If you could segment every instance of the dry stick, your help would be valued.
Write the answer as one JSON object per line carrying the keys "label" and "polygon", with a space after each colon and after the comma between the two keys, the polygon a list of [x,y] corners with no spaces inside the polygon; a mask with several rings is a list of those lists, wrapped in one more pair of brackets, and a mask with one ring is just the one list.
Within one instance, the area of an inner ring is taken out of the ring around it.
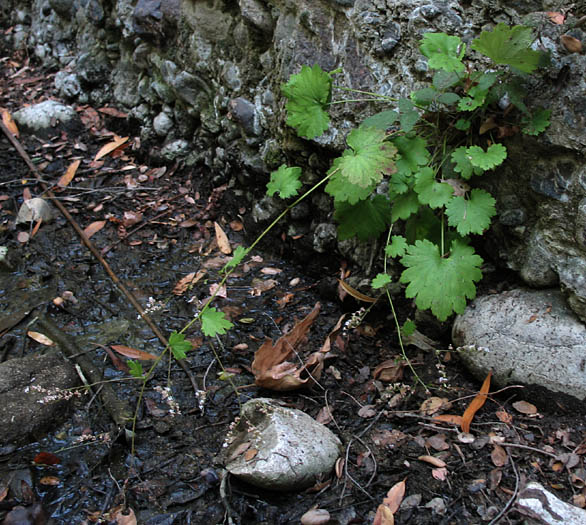
{"label": "dry stick", "polygon": [[[169,345],[168,341],[143,309],[132,293],[124,286],[94,245],[87,236],[68,211],[44,182],[36,167],[20,143],[2,121],[0,121],[0,127],[9,140],[23,159],[42,187],[53,203],[65,217],[75,230],[85,245],[100,263],[116,286],[127,298],[160,341],[166,349]],[[197,383],[193,375],[183,360],[176,360],[189,378],[195,393],[199,390]]]}

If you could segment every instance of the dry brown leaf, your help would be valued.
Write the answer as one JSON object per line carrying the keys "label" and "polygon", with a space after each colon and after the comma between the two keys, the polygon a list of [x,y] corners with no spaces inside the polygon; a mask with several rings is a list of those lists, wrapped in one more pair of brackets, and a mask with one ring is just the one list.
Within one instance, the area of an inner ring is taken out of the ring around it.
{"label": "dry brown leaf", "polygon": [[223,254],[228,255],[232,253],[232,249],[230,243],[226,234],[219,224],[216,222],[214,222],[215,233],[216,237],[216,241],[219,249]]}
{"label": "dry brown leaf", "polygon": [[526,415],[534,415],[538,413],[536,406],[528,402],[521,400],[523,401],[518,401],[512,404],[513,408],[519,412]]}
{"label": "dry brown leaf", "polygon": [[438,468],[432,469],[432,477],[440,481],[445,481],[447,477],[448,472],[447,468],[443,467]]}
{"label": "dry brown leaf", "polygon": [[372,525],[394,525],[395,523],[393,514],[388,507],[383,504],[378,506],[376,514]]}
{"label": "dry brown leaf", "polygon": [[69,165],[64,175],[62,175],[57,183],[58,187],[66,187],[71,181],[74,177],[81,162],[80,158]]}
{"label": "dry brown leaf", "polygon": [[427,455],[423,455],[418,457],[418,460],[428,463],[438,468],[442,468],[447,466],[445,462],[442,460],[433,456]]}
{"label": "dry brown leaf", "polygon": [[551,22],[552,22],[557,25],[559,25],[563,24],[565,20],[565,16],[562,13],[549,11],[550,12],[546,12],[547,15]]}
{"label": "dry brown leaf", "polygon": [[582,42],[578,39],[568,35],[562,35],[560,38],[561,42],[568,52],[573,53],[581,53],[582,49]]}
{"label": "dry brown leaf", "polygon": [[430,397],[423,402],[420,407],[420,411],[425,415],[430,416],[441,410],[445,410],[451,407],[451,404],[447,398],[434,397]]}
{"label": "dry brown leaf", "polygon": [[18,128],[9,111],[5,109],[1,109],[2,117],[2,121],[8,130],[17,138],[19,137],[19,132]]}
{"label": "dry brown leaf", "polygon": [[359,417],[366,418],[374,417],[377,413],[374,407],[376,406],[372,405],[364,405],[359,409],[358,414]]}
{"label": "dry brown leaf", "polygon": [[245,452],[243,457],[245,461],[249,461],[253,459],[258,453],[258,449],[252,448],[250,448]]}
{"label": "dry brown leaf", "polygon": [[131,211],[125,211],[123,215],[122,225],[127,228],[128,228],[142,221],[143,219],[143,214],[139,212]]}
{"label": "dry brown leaf", "polygon": [[330,409],[328,406],[324,406],[318,413],[315,419],[320,423],[324,425],[326,425],[332,421],[333,417]]}
{"label": "dry brown leaf", "polygon": [[137,525],[137,520],[133,510],[129,508],[125,510],[121,509],[116,512],[113,517],[116,521],[116,525]]}
{"label": "dry brown leaf", "polygon": [[29,337],[37,342],[46,346],[53,346],[56,344],[50,338],[41,333],[34,331],[27,331],[27,334]]}
{"label": "dry brown leaf", "polygon": [[178,295],[182,295],[188,289],[199,281],[206,274],[206,270],[200,270],[196,273],[192,272],[181,279],[177,282],[173,290],[173,294]]}
{"label": "dry brown leaf", "polygon": [[96,110],[99,112],[107,115],[112,117],[121,118],[125,118],[129,115],[128,114],[111,107],[103,107]]}
{"label": "dry brown leaf", "polygon": [[461,427],[464,432],[469,433],[472,420],[477,411],[483,406],[486,400],[490,387],[491,376],[492,372],[489,372],[479,392],[476,396],[472,401],[465,411],[462,417],[462,422]]}
{"label": "dry brown leaf", "polygon": [[283,270],[278,268],[266,267],[265,267],[260,270],[260,271],[262,274],[269,275],[276,275],[282,272]]}
{"label": "dry brown leaf", "polygon": [[252,288],[249,293],[253,296],[260,296],[262,293],[272,289],[273,288],[278,285],[278,281],[272,279],[268,279],[264,280],[256,278],[252,280]]}
{"label": "dry brown leaf", "polygon": [[60,484],[61,482],[60,478],[59,478],[55,476],[44,476],[39,479],[39,483],[42,485],[49,486],[56,486]]}
{"label": "dry brown leaf", "polygon": [[[288,360],[296,351],[297,347],[305,340],[307,332],[319,314],[321,306],[319,301],[310,313],[301,321],[295,324],[291,331],[280,337],[274,345],[271,339],[266,339],[264,344],[256,351],[251,369],[255,377],[255,384],[262,387],[278,391],[288,391],[312,384],[313,379],[318,380],[322,371],[325,354],[321,351],[312,353],[301,368]],[[302,378],[302,373],[307,373],[308,377]]]}
{"label": "dry brown leaf", "polygon": [[337,280],[339,284],[344,291],[356,299],[360,301],[371,303],[374,303],[378,300],[362,293],[352,287],[344,281],[340,279]]}
{"label": "dry brown leaf", "polygon": [[400,381],[403,377],[403,373],[406,363],[404,360],[393,359],[387,360],[378,365],[373,372],[373,377],[383,382],[392,383]]}
{"label": "dry brown leaf", "polygon": [[84,229],[84,233],[88,239],[103,228],[107,222],[104,220],[100,221],[97,221],[93,222]]}
{"label": "dry brown leaf", "polygon": [[129,137],[120,137],[116,135],[113,141],[103,146],[99,150],[94,159],[94,163],[110,153],[114,151],[127,142]]}
{"label": "dry brown leaf", "polygon": [[462,416],[458,415],[447,414],[443,414],[441,415],[437,415],[433,417],[433,421],[436,422],[448,423],[453,424],[459,426],[461,426],[462,422]]}
{"label": "dry brown leaf", "polygon": [[494,447],[491,453],[491,457],[493,464],[497,467],[502,467],[507,463],[508,457],[506,450],[502,446],[498,445],[494,445]]}
{"label": "dry brown leaf", "polygon": [[496,413],[497,418],[502,422],[508,424],[512,423],[513,419],[511,415],[506,410],[502,409],[503,410],[498,410]]}
{"label": "dry brown leaf", "polygon": [[450,446],[446,441],[446,434],[437,434],[430,437],[426,439],[426,445],[438,451],[442,451],[449,450]]}
{"label": "dry brown leaf", "polygon": [[132,359],[147,360],[157,360],[158,356],[136,349],[122,345],[111,345],[111,348],[122,355],[123,355]]}

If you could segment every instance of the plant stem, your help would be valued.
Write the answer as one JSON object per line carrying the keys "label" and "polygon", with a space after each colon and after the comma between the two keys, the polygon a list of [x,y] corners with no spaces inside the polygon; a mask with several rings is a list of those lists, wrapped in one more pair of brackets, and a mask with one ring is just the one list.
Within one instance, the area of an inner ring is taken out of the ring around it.
{"label": "plant stem", "polygon": [[354,93],[368,95],[384,100],[393,101],[397,101],[398,99],[393,97],[385,96],[387,95],[382,95],[378,93],[365,91],[341,86],[333,86],[333,88]]}

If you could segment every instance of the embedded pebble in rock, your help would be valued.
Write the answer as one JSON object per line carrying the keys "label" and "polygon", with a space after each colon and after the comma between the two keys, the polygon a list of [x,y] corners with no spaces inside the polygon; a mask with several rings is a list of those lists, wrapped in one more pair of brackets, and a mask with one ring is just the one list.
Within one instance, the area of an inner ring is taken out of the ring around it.
{"label": "embedded pebble in rock", "polygon": [[16,122],[21,126],[34,132],[49,131],[58,123],[64,124],[77,123],[79,119],[75,110],[71,107],[52,100],[48,100],[37,104],[23,108],[15,112],[13,116]]}
{"label": "embedded pebble in rock", "polygon": [[517,289],[499,294],[479,298],[469,305],[463,314],[457,317],[453,327],[452,336],[464,364],[480,379],[485,377],[489,370],[493,369],[493,382],[498,386],[514,383],[542,386],[551,391],[565,393],[582,400],[586,399],[586,327],[569,308],[561,292],[554,290],[537,291]]}
{"label": "embedded pebble in rock", "polygon": [[190,151],[190,144],[186,140],[178,139],[166,144],[161,151],[161,156],[168,161],[172,161],[180,157],[184,156]]}
{"label": "embedded pebble in rock", "polygon": [[227,437],[226,468],[230,473],[251,484],[265,489],[284,491],[293,490],[298,491],[313,485],[319,479],[324,479],[329,476],[340,453],[341,442],[329,429],[301,411],[279,406],[273,399],[259,398],[250,401],[243,405],[239,419]]}

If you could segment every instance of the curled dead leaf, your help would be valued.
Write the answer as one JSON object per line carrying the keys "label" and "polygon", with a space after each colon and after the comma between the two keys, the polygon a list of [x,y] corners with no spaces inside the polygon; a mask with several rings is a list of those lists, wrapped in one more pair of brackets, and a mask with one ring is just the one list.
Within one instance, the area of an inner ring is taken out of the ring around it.
{"label": "curled dead leaf", "polygon": [[115,136],[114,140],[100,148],[93,161],[96,162],[110,153],[114,151],[127,142],[129,137],[123,137]]}
{"label": "curled dead leaf", "polygon": [[339,284],[342,289],[347,293],[356,299],[363,302],[374,303],[378,300],[366,295],[360,292],[352,287],[344,281],[340,279],[338,279]]}
{"label": "curled dead leaf", "polygon": [[19,132],[18,128],[9,111],[5,109],[1,110],[2,116],[2,121],[7,129],[17,138],[19,137]]}
{"label": "curled dead leaf", "polygon": [[562,35],[560,38],[561,42],[565,48],[569,53],[581,53],[583,48],[582,43],[579,39],[568,35]]}
{"label": "curled dead leaf", "polygon": [[423,455],[418,457],[418,460],[428,463],[438,468],[442,468],[447,466],[445,462],[442,460],[433,456],[427,455]]}
{"label": "curled dead leaf", "polygon": [[462,422],[461,427],[464,432],[469,433],[470,429],[471,422],[473,418],[476,413],[484,404],[486,400],[490,387],[491,375],[490,371],[483,383],[479,392],[472,401],[465,411],[462,417]]}
{"label": "curled dead leaf", "polygon": [[434,397],[430,397],[423,402],[420,407],[420,411],[425,415],[430,416],[441,410],[450,409],[451,405],[450,401],[446,398]]}
{"label": "curled dead leaf", "polygon": [[403,372],[406,365],[406,361],[397,359],[390,359],[392,360],[387,360],[378,365],[373,372],[373,377],[383,382],[393,383],[400,381],[403,377]]}
{"label": "curled dead leaf", "polygon": [[225,232],[217,222],[214,222],[214,225],[216,237],[216,241],[219,249],[223,254],[228,255],[232,253],[232,249],[228,238]]}
{"label": "curled dead leaf", "polygon": [[123,355],[132,359],[147,360],[157,360],[158,356],[136,349],[132,348],[122,345],[111,345],[111,348],[122,355]]}
{"label": "curled dead leaf", "polygon": [[71,181],[75,175],[80,164],[81,164],[81,160],[77,160],[70,164],[66,171],[64,175],[62,175],[57,183],[58,186],[62,187],[66,187]]}
{"label": "curled dead leaf", "polygon": [[37,342],[46,346],[53,346],[56,344],[50,338],[41,333],[34,331],[28,331],[27,334],[29,337]]}

